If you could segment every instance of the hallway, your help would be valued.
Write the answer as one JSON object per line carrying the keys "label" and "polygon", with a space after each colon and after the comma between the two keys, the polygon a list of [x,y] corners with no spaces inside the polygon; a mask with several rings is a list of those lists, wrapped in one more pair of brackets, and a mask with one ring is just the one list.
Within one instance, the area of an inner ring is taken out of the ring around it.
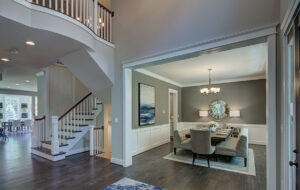
{"label": "hallway", "polygon": [[266,188],[265,183],[265,146],[249,145],[254,151],[256,162],[256,177],[200,167],[193,167],[189,165],[173,162],[161,158],[173,150],[171,145],[167,144],[138,155],[133,158],[133,166],[126,168],[113,164],[102,158],[90,157],[88,153],[84,153],[71,156],[64,160],[54,163],[31,154],[30,151],[30,135],[22,135],[18,136],[10,136],[8,144],[0,144],[0,189],[18,190],[39,189],[86,189],[101,189],[126,176],[133,179],[171,190],[178,189],[201,189],[205,190],[214,189],[226,189],[239,190],[248,189],[263,190]]}

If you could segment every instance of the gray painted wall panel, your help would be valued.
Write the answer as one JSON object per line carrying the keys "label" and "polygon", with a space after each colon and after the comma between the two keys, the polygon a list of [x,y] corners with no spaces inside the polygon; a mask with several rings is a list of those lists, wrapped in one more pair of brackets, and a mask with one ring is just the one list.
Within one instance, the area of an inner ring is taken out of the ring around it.
{"label": "gray painted wall panel", "polygon": [[226,118],[220,121],[225,122],[236,123],[259,124],[266,124],[266,79],[258,80],[229,83],[221,84],[214,85],[221,88],[220,94],[214,95],[204,96],[200,94],[200,90],[203,86],[188,87],[182,88],[182,121],[187,122],[204,122],[214,120],[210,117],[204,117],[200,118],[198,114],[199,110],[208,110],[210,102],[217,100],[224,100],[228,104],[228,108],[234,110],[240,110],[241,114],[241,118]]}

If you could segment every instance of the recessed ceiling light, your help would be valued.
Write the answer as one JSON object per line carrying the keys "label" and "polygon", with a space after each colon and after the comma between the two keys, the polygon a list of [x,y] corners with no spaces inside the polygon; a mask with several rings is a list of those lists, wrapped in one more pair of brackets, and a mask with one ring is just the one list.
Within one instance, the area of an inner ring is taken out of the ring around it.
{"label": "recessed ceiling light", "polygon": [[17,83],[14,85],[18,86],[21,84]]}
{"label": "recessed ceiling light", "polygon": [[35,44],[35,42],[31,41],[26,41],[26,44],[32,46],[36,45]]}
{"label": "recessed ceiling light", "polygon": [[7,58],[1,58],[2,61],[6,62],[11,61]]}
{"label": "recessed ceiling light", "polygon": [[24,81],[28,83],[31,81],[29,80]]}

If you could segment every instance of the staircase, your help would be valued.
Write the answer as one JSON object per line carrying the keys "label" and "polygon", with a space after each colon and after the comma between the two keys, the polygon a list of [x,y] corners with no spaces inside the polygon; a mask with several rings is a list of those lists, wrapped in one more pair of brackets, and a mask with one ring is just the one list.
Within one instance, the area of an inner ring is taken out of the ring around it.
{"label": "staircase", "polygon": [[90,135],[96,125],[96,120],[97,116],[103,112],[103,107],[101,102],[91,93],[89,93],[60,117],[52,116],[51,121],[51,132],[47,138],[45,121],[38,119],[35,121],[34,128],[32,136],[32,154],[34,154],[52,161],[56,161],[64,159],[67,156],[87,151],[89,151],[90,147]]}

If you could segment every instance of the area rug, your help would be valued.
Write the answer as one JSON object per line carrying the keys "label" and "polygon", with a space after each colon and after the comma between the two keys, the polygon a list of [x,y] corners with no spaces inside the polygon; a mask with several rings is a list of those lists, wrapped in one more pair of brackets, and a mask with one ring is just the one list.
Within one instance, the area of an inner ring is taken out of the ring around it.
{"label": "area rug", "polygon": [[122,178],[122,179],[107,187],[103,190],[164,190],[164,189],[147,184],[137,181],[127,178]]}
{"label": "area rug", "polygon": [[[226,171],[238,173],[247,175],[256,176],[254,155],[253,150],[254,149],[248,149],[248,152],[247,167],[244,167],[244,159],[239,157],[232,157],[218,156],[218,160],[216,161],[215,162],[213,158],[210,159],[210,168],[212,168]],[[172,153],[168,154],[167,156],[163,157],[165,159],[174,161],[188,164],[192,164],[192,153],[191,151],[179,149],[176,154]],[[206,158],[197,158],[195,161],[195,165],[204,167],[208,167]]]}

